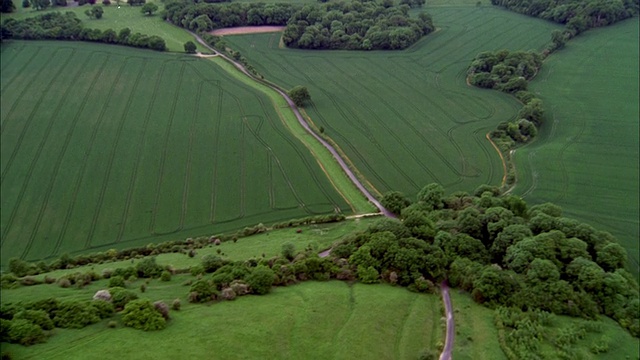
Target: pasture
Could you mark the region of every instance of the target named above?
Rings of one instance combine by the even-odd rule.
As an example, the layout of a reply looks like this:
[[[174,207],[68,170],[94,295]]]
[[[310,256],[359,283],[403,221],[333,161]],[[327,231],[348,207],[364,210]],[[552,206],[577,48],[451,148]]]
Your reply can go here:
[[[531,85],[545,103],[547,122],[542,128],[539,141],[516,151],[516,165],[519,177],[516,192],[532,203],[551,201],[563,207],[565,215],[579,219],[614,234],[627,250],[630,261],[630,269],[637,278],[639,271],[640,206],[639,201],[639,120],[638,17],[606,28],[591,30],[570,41],[565,49],[551,56],[546,62],[541,73]]]
[[[424,349],[435,349],[443,334],[439,326],[440,312],[440,296],[412,293],[402,288],[396,288],[386,285],[349,285],[343,282],[307,282],[284,288],[275,288],[271,294],[263,296],[244,296],[235,300],[207,305],[193,305],[186,302],[187,287],[179,285],[184,276],[176,276],[170,283],[152,280],[144,294],[134,290],[141,297],[169,302],[178,296],[184,301],[181,311],[171,311],[171,319],[166,329],[158,332],[144,332],[119,326],[115,329],[108,328],[105,321],[80,330],[56,329],[56,333],[44,344],[27,347],[3,343],[3,349],[20,359],[86,359],[88,346],[95,353],[109,353],[111,357],[149,359],[204,358],[245,359],[249,358],[298,359],[303,355],[305,359],[348,359],[365,358],[388,359],[416,359]],[[2,292],[3,302],[27,296],[31,299],[47,298],[53,293],[60,298],[90,298],[96,290],[105,287],[107,280],[101,280],[83,289],[62,289],[55,285],[43,285]]]
[[[541,49],[549,40],[551,31],[560,27],[553,24],[490,7],[468,3],[462,4],[427,6],[426,10],[433,15],[437,30],[405,51],[382,52],[310,51],[286,49],[279,46],[280,34],[258,34],[224,37],[228,44],[247,58],[260,74],[285,88],[303,85],[310,89],[312,104],[304,108],[317,127],[323,127],[326,135],[332,138],[355,166],[380,194],[394,189],[412,196],[426,183],[439,182],[451,191],[460,190],[470,191],[482,183],[499,184],[503,175],[501,160],[484,136],[498,124],[514,116],[520,106],[516,100],[502,93],[468,87],[465,82],[466,70],[471,60],[478,52],[505,48],[513,50]]]
[[[1,45],[1,174],[2,208],[1,218],[2,264],[12,257],[32,260],[56,257],[64,253],[91,252],[142,245],[154,242],[229,231],[262,222],[266,224],[311,215],[351,210],[306,148],[289,133],[269,98],[251,87],[237,81],[212,62],[183,55],[162,54],[105,45],[59,42],[12,42]]]
[[[68,0],[68,6],[64,7],[54,7],[43,10],[35,10],[31,8],[22,8],[22,1],[18,0],[14,0],[16,11],[13,13],[0,15],[0,19],[13,18],[20,19],[54,11],[65,12],[70,11],[76,13],[77,17],[82,20],[84,26],[88,28],[93,28],[103,30],[112,29],[118,32],[127,26],[133,33],[138,32],[147,35],[157,35],[161,37],[165,40],[168,51],[175,52],[184,52],[184,43],[188,41],[193,41],[196,45],[199,51],[206,52],[206,48],[194,41],[193,37],[181,28],[172,25],[164,21],[158,13],[164,8],[164,4],[159,1],[146,1],[149,2],[154,2],[159,8],[158,12],[152,16],[146,16],[141,13],[141,7],[137,6],[133,7],[126,4],[126,0],[121,0],[121,6],[117,7],[116,0],[111,1],[111,5],[107,6],[101,5],[103,0],[98,0],[96,4],[102,6],[104,13],[102,19],[91,19],[85,15],[85,11],[91,9],[90,5],[77,6],[77,3]]]

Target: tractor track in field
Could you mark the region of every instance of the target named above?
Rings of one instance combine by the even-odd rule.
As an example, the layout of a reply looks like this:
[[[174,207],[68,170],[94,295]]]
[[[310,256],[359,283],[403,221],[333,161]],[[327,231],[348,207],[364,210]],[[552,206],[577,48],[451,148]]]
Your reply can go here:
[[[380,212],[384,216],[390,218],[397,218],[394,214],[385,208],[364,186],[345,162],[333,146],[314,132],[308,123],[301,114],[297,107],[285,91],[270,83],[256,78],[241,64],[218,52],[211,47],[196,34],[191,32],[198,42],[233,65],[233,66],[251,79],[265,85],[274,90],[283,97],[303,128],[327,149],[352,182],[360,191]],[[455,333],[454,329],[453,312],[449,292],[448,284],[444,281],[441,285],[442,298],[445,306],[447,322],[446,331],[445,345],[439,359],[442,360],[451,360],[451,353],[453,346]],[[328,256],[331,250],[331,249],[321,252],[322,256]]]

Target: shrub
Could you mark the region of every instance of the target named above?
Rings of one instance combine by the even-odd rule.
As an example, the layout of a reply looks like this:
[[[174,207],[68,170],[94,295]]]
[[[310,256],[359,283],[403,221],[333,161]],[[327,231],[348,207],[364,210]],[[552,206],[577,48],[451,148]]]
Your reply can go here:
[[[168,320],[169,318],[169,308],[167,304],[162,301],[157,301],[153,303],[155,309],[162,315],[165,320]]]
[[[166,271],[163,271],[160,277],[161,281],[162,281],[166,282],[171,281],[171,276],[172,278],[171,272],[168,271],[168,270],[164,270]]]
[[[46,337],[41,327],[27,320],[23,319],[17,319],[12,321],[11,322],[11,326],[8,333],[10,341],[16,343],[22,344],[27,346],[46,341]]]
[[[210,273],[214,272],[220,268],[225,265],[225,262],[221,257],[213,255],[207,255],[203,256],[201,261],[201,265],[205,272]]]
[[[357,269],[357,274],[358,278],[362,283],[367,284],[371,284],[378,283],[379,274],[378,272],[373,266],[365,267],[363,265],[359,265]]]
[[[68,301],[60,304],[60,306],[56,312],[53,320],[56,327],[67,328],[82,328],[88,325],[98,322],[100,319],[95,308],[90,306],[86,303],[78,301]]]
[[[191,302],[205,302],[211,299],[216,296],[216,291],[213,285],[209,281],[205,280],[198,280],[192,284],[190,289],[189,300]]]
[[[295,256],[295,246],[292,242],[287,242],[282,245],[282,256],[291,261]]]
[[[56,282],[56,279],[48,276],[45,276],[44,279],[44,283],[48,284],[52,284]]]
[[[94,308],[94,313],[97,314],[100,319],[105,319],[110,317],[114,314],[115,310],[114,305],[110,302],[99,300],[93,300],[90,305]]]
[[[63,288],[67,288],[71,286],[71,281],[69,279],[65,278],[62,278],[58,280],[58,285]]]
[[[109,290],[100,290],[96,292],[93,297],[93,300],[99,300],[109,302],[112,300]]]
[[[113,270],[111,269],[104,269],[102,272],[102,277],[105,279],[110,279],[113,274]]]
[[[15,314],[13,320],[19,319],[23,319],[28,321],[34,324],[39,326],[42,330],[50,330],[54,328],[54,324],[49,315],[46,311],[42,310],[24,310]]]
[[[15,276],[11,274],[2,274],[1,276],[0,274],[0,279],[1,287],[4,289],[9,289],[14,288],[19,286],[18,283],[18,278]]]
[[[140,290],[143,294],[146,291],[147,287],[147,285],[143,283],[143,284],[140,285]]]
[[[172,303],[172,309],[176,311],[179,311],[181,307],[181,300],[179,299],[174,299]]]
[[[119,287],[124,288],[126,287],[124,278],[121,276],[117,275],[115,276],[111,276],[108,283],[108,287],[111,288]]]
[[[221,296],[226,300],[233,300],[236,298],[236,294],[234,290],[233,289],[229,287],[230,288],[223,288]]]
[[[161,314],[157,311],[152,303],[146,299],[138,299],[130,302],[126,305],[122,316],[123,324],[128,327],[145,331],[158,330],[164,329],[166,326],[166,321]]]
[[[20,280],[21,285],[25,286],[29,286],[41,284],[43,282],[36,279],[32,276],[26,276]]]
[[[246,281],[252,290],[253,293],[260,295],[270,293],[272,285],[275,279],[275,273],[269,268],[263,265],[259,265],[247,276]]]
[[[107,325],[110,328],[116,328],[117,324],[117,322],[113,320],[111,321],[109,321]]]
[[[47,298],[45,299],[39,300],[28,303],[24,305],[24,308],[28,310],[44,310],[52,320],[60,305],[59,299],[53,298]]]
[[[114,307],[117,309],[121,309],[125,307],[127,303],[138,298],[136,294],[121,287],[116,287],[109,289]]]
[[[159,277],[164,268],[156,263],[156,257],[147,257],[136,265],[136,270],[138,278],[155,278]]]
[[[111,2],[110,0],[103,0],[102,3],[103,5],[108,6],[112,3]]]

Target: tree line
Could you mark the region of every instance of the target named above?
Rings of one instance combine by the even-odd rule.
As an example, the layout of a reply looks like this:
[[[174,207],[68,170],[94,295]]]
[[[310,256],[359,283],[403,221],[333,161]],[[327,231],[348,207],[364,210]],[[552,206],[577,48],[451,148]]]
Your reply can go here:
[[[513,11],[527,15],[537,17],[566,25],[566,27],[574,36],[591,28],[606,26],[631,17],[637,15],[639,11],[639,4],[637,0],[565,0],[561,1],[543,0],[490,0],[493,5],[501,6]]]
[[[149,36],[139,33],[132,33],[129,28],[125,28],[117,32],[112,29],[107,29],[103,31],[98,29],[91,29],[83,27],[81,20],[72,12],[53,12],[18,20],[11,18],[4,21],[2,25],[2,39],[9,39],[34,40],[65,40],[99,42],[110,44],[115,44],[139,48],[145,48],[160,51],[166,51],[166,46],[165,40],[158,36],[154,35]]]
[[[433,22],[430,16],[422,11],[416,19],[409,15],[410,5],[404,4],[397,6],[391,1],[374,2],[349,1],[351,2],[332,2],[324,4],[305,6],[294,14],[290,19],[283,35],[283,40],[286,46],[307,49],[390,50],[407,48],[421,38],[434,30]],[[411,2],[412,5],[421,7],[422,3]]]

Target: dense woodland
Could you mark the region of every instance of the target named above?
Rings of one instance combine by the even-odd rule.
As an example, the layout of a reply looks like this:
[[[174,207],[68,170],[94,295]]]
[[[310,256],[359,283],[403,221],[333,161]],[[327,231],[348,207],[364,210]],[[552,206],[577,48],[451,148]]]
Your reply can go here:
[[[11,18],[3,22],[2,27],[2,39],[42,40],[68,40],[98,42],[150,49],[158,51],[166,51],[166,42],[160,37],[154,35],[150,36],[137,33],[132,33],[129,28],[124,28],[117,32],[111,29],[104,30],[84,28],[80,19],[72,12],[53,12],[27,18],[22,20],[18,20]]]
[[[390,49],[402,49],[409,46],[434,29],[431,17],[424,12],[414,19],[407,13],[412,6],[422,6],[421,0],[417,0],[395,6],[393,1],[373,2],[334,2],[323,4],[305,5],[252,3],[212,4],[185,2],[171,2],[166,5],[165,18],[174,24],[199,33],[204,33],[219,28],[243,26],[277,25],[286,27],[282,38],[286,46],[309,49],[348,49],[353,50]]]
[[[350,2],[333,2],[321,5],[306,6],[294,14],[289,21],[283,36],[283,41],[287,46],[308,49],[388,50],[403,49],[413,44],[423,36],[433,31],[434,27],[430,16],[423,12],[416,18],[412,18],[408,13],[410,5],[393,6],[393,2],[366,2],[352,1]]]

